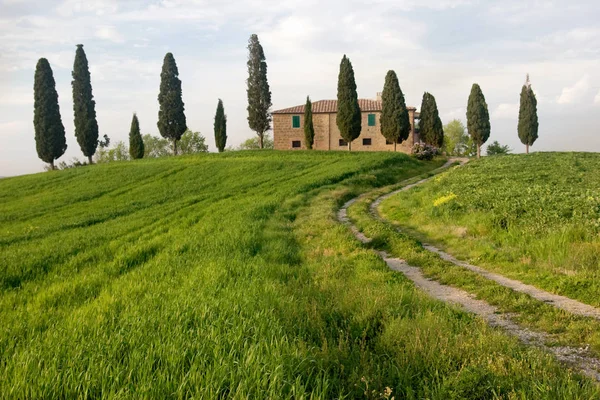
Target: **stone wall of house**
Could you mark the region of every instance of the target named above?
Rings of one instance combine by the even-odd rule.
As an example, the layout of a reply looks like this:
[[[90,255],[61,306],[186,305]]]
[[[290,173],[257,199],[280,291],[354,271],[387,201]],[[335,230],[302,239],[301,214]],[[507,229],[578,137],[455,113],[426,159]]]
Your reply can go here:
[[[303,126],[305,116],[297,114],[273,114],[274,148],[278,150],[287,150],[306,149]],[[352,150],[361,151],[393,151],[393,144],[386,144],[386,140],[380,132],[380,112],[362,112],[362,130],[360,136],[352,142]],[[319,150],[347,150],[347,146],[339,146],[341,137],[336,122],[336,113],[324,114],[313,114],[313,124],[315,131],[315,138],[313,148]],[[397,146],[397,152],[411,153],[414,142],[414,111],[410,110],[409,115],[411,126],[411,133],[408,140]],[[292,128],[292,115],[300,115],[300,128]],[[368,126],[368,114],[375,114],[375,126]],[[292,142],[300,140],[301,148],[292,148]],[[371,139],[371,145],[366,144],[363,139]]]

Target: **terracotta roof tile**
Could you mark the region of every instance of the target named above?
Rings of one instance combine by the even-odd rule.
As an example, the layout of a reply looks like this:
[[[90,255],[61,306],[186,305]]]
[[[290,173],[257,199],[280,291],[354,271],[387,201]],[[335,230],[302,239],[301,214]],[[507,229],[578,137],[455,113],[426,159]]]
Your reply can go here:
[[[337,113],[337,100],[321,100],[312,103],[312,113]],[[358,99],[360,109],[364,112],[370,112],[381,111],[382,107],[382,102],[377,100],[365,99]],[[273,114],[303,114],[305,105],[299,105],[292,107],[273,111]],[[408,107],[408,109],[417,110],[413,107]]]

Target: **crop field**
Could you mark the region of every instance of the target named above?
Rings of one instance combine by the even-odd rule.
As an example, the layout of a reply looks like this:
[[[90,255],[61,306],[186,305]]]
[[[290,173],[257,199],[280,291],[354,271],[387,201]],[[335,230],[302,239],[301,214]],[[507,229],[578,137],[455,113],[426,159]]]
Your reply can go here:
[[[595,306],[600,304],[600,155],[592,153],[535,153],[528,156],[521,155],[485,158],[441,175],[424,185],[385,201],[381,208],[383,215],[419,238],[438,244],[456,256],[507,276]]]
[[[256,151],[201,155],[105,164],[0,180],[0,398],[307,398],[484,399],[488,398],[585,399],[600,396],[597,385],[536,348],[525,347],[514,338],[459,309],[429,298],[401,275],[388,269],[386,264],[334,217],[339,205],[361,193],[429,173],[445,161],[421,162],[402,154],[376,153]],[[532,228],[529,241],[537,235],[550,245],[556,227],[565,225],[564,238],[572,239],[566,247],[582,244],[580,256],[591,257],[585,246],[597,245],[598,224],[578,222],[591,216],[594,194],[592,166],[598,165],[598,156],[548,154],[485,160],[441,176],[403,200],[413,204],[456,195],[442,204],[443,208],[412,210],[414,218],[439,224],[456,212],[474,247],[477,238],[466,224],[471,216],[457,205],[467,197],[458,184],[468,176],[488,179],[497,165],[558,184],[570,184],[572,205],[589,204],[585,215],[574,208],[569,216],[557,205],[556,221],[572,221],[571,226],[556,222]],[[545,271],[548,261],[538,249],[514,265]],[[491,216],[485,226],[498,224],[507,241],[516,226],[507,208],[504,223]],[[553,162],[572,172],[579,183],[537,167]],[[403,194],[386,202],[387,212],[406,222],[396,203]],[[529,186],[536,197],[545,185],[531,181]],[[568,270],[584,271],[574,262]],[[584,272],[591,274],[597,259]],[[575,280],[578,274],[563,274]]]

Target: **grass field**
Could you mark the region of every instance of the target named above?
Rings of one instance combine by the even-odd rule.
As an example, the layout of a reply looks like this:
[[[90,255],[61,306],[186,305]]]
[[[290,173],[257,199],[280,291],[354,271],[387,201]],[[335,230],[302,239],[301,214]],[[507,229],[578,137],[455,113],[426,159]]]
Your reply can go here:
[[[428,298],[352,237],[348,229],[335,221],[335,209],[358,193],[429,172],[443,161],[421,163],[401,154],[371,153],[270,152],[218,154],[116,163],[0,180],[0,387],[0,396],[7,398],[189,398],[387,398],[472,399],[495,398],[592,398],[600,394],[595,384],[566,369],[541,351],[520,346],[516,340],[463,312]]]
[[[529,156],[488,157],[442,175],[422,186],[387,200],[381,207],[383,215],[422,239],[437,243],[455,255],[491,270],[553,292],[599,306],[600,298],[600,154],[588,153],[536,153]]]

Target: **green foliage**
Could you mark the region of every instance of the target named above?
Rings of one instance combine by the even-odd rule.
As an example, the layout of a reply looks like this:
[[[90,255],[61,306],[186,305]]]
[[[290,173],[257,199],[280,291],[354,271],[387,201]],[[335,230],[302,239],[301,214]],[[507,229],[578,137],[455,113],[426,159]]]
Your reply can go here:
[[[130,159],[130,150],[125,142],[121,141],[117,141],[112,147],[102,147],[97,150],[94,158],[96,162],[100,164],[105,163],[117,161],[126,161]]]
[[[444,142],[444,131],[434,96],[427,92],[425,92],[423,96],[420,113],[420,123],[419,121],[420,136],[421,140],[427,144],[434,147],[441,148]]]
[[[144,158],[157,158],[164,157],[172,155],[171,149],[169,147],[169,141],[161,137],[153,136],[150,134],[143,135],[144,149]]]
[[[477,156],[479,159],[481,146],[487,141],[490,135],[490,124],[488,108],[483,94],[479,85],[475,83],[472,87],[467,106],[467,129],[471,138],[477,147]]]
[[[98,126],[96,118],[95,105],[93,98],[90,74],[86,55],[82,44],[78,44],[77,47],[72,75],[73,80],[72,83],[75,133],[75,135],[83,153],[88,159],[90,163],[98,145]]]
[[[523,348],[517,341],[454,307],[432,300],[354,239],[350,231],[336,222],[333,211],[343,202],[369,189],[428,172],[440,163],[422,163],[400,153],[279,152],[227,152],[223,154],[145,160],[0,180],[0,215],[2,219],[0,270],[0,345],[2,349],[0,392],[15,398],[280,398],[347,399],[389,393],[397,398],[529,398],[542,399],[598,397],[595,384],[563,368],[541,351]]]
[[[130,129],[129,136],[129,153],[132,159],[139,159],[143,158],[145,150],[144,147],[144,143],[140,132],[139,121],[137,116],[134,112]]]
[[[340,65],[340,70],[338,78],[337,101],[337,108],[336,123],[342,137],[348,144],[348,149],[351,150],[351,142],[359,136],[361,131],[361,111],[359,107],[358,100],[357,89],[355,81],[353,68],[349,59],[344,55]]]
[[[200,134],[200,132],[194,132],[188,129],[182,136],[180,140],[180,154],[192,154],[208,152],[208,147],[205,142],[205,137]]]
[[[158,96],[159,108],[159,117],[157,125],[161,136],[171,141],[173,145],[173,153],[177,156],[177,143],[187,129],[186,118],[184,112],[184,104],[182,98],[182,92],[181,81],[178,76],[178,69],[173,55],[170,52],[165,55],[162,68],[161,76],[160,91]]]
[[[226,129],[227,121],[227,116],[225,115],[223,103],[221,99],[219,99],[215,116],[214,126],[215,144],[219,152],[223,152],[225,150],[227,139],[227,133]]]
[[[508,145],[501,145],[498,141],[494,141],[494,142],[487,146],[487,154],[488,156],[499,155],[506,155],[511,153],[511,150]]]
[[[307,99],[305,107],[304,120],[304,130],[306,146],[307,149],[313,149],[314,137],[315,135],[312,114],[312,104],[310,99],[307,95]]]
[[[447,156],[466,156],[468,152],[468,147],[470,138],[463,123],[459,119],[454,119],[444,126],[444,142],[443,147]]]
[[[241,143],[236,150],[255,150],[263,148],[264,149],[274,149],[274,142],[270,135],[265,134],[263,138],[262,148],[258,137],[254,138],[250,138]]]
[[[55,82],[50,65],[46,58],[42,58],[37,62],[34,80],[34,123],[36,147],[37,153],[40,159],[45,162],[50,164],[51,169],[55,169],[54,161],[63,155],[67,148],[64,126],[61,119],[58,101],[58,95],[55,86]]]
[[[272,117],[270,113],[271,101],[271,94],[267,78],[267,65],[263,49],[256,34],[252,34],[248,43],[248,49],[249,53],[247,62],[248,72],[247,89],[248,105],[247,109],[248,113],[248,121],[250,129],[256,132],[259,140],[260,148],[264,148],[263,140],[265,133],[271,129],[271,125]]]
[[[397,144],[407,140],[410,134],[410,122],[408,113],[405,102],[404,96],[399,85],[396,73],[392,69],[386,74],[382,96],[382,112],[380,118],[381,133],[385,137],[387,141],[394,143],[394,152]]]
[[[529,153],[529,147],[532,146],[538,137],[538,128],[539,126],[537,114],[537,100],[529,81],[529,76],[528,74],[526,83],[522,88],[520,96],[520,102],[518,126],[518,134],[521,141],[526,147],[526,152]]]

